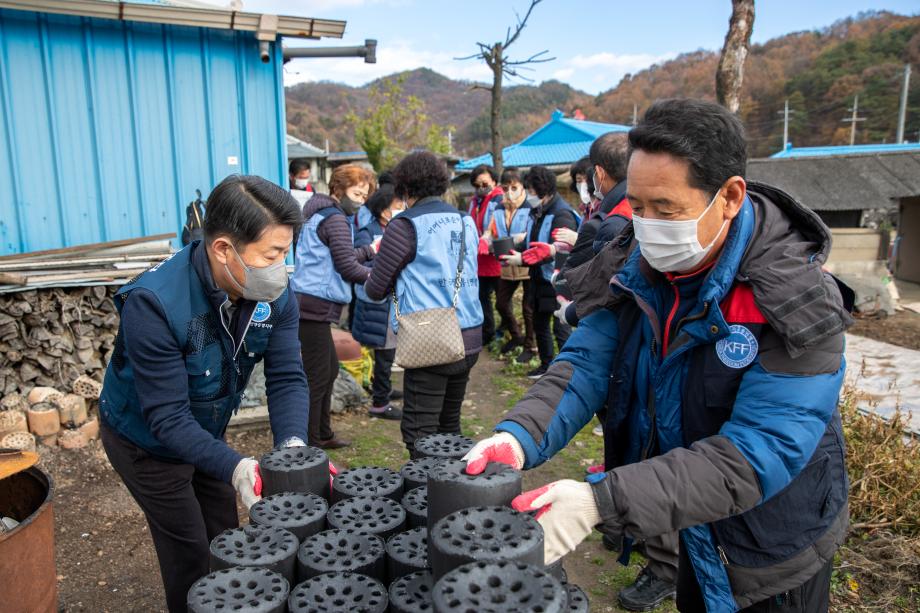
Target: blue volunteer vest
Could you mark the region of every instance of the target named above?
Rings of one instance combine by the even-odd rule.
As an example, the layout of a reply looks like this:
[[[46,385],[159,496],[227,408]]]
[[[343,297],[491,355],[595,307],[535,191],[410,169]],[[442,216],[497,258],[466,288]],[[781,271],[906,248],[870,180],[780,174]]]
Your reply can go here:
[[[530,207],[524,203],[513,213],[510,228],[506,223],[504,207],[497,207],[493,213],[497,235],[495,238],[506,238],[511,237],[516,234],[524,233],[527,231],[530,221]]]
[[[273,303],[257,303],[241,347],[235,352],[230,334],[223,327],[220,315],[211,305],[205,294],[201,281],[191,262],[192,247],[198,243],[193,243],[123,287],[116,294],[114,300],[119,313],[131,291],[141,288],[151,291],[161,305],[186,365],[191,413],[200,426],[218,439],[222,437],[232,414],[238,407],[254,365],[262,359],[276,321],[285,308],[290,295],[288,289]],[[133,367],[125,356],[124,335],[120,328],[112,357],[106,371],[99,409],[104,422],[122,436],[154,455],[179,460],[179,456],[161,444],[150,431],[143,417],[135,388]]]
[[[397,279],[395,291],[399,301],[401,315],[428,309],[449,307],[452,303],[462,234],[461,220],[465,225],[466,251],[457,306],[457,314],[461,329],[473,328],[482,325],[483,315],[478,293],[477,260],[479,238],[473,219],[445,202],[435,199],[419,202],[398,218],[410,220],[415,229],[417,243],[416,256],[401,272]],[[398,330],[394,308],[391,321],[394,330]]]
[[[576,229],[580,227],[582,218],[557,195],[557,200],[550,208],[543,218],[537,236],[537,242],[552,244],[551,233],[554,217],[561,213],[568,213],[574,216],[576,223]],[[554,261],[552,258],[540,265],[540,269],[541,275],[546,282],[551,283],[552,276],[554,271]],[[530,240],[534,221],[534,217],[531,213],[528,217],[526,229],[527,239]]]
[[[354,339],[363,345],[375,348],[385,347],[390,318],[390,302],[389,297],[379,301],[371,300],[366,293],[363,284],[354,284],[356,299],[354,316],[351,327],[351,332]],[[362,227],[358,232],[355,240],[356,246],[371,244],[375,236],[383,236],[384,230],[376,219],[372,219],[369,223]],[[373,260],[368,264],[373,266]]]
[[[297,243],[295,258],[295,269],[290,282],[291,287],[295,292],[309,295],[335,303],[348,304],[351,300],[351,284],[343,279],[335,269],[330,250],[320,239],[317,232],[318,227],[324,220],[333,215],[345,215],[338,207],[330,206],[315,212],[304,225]]]

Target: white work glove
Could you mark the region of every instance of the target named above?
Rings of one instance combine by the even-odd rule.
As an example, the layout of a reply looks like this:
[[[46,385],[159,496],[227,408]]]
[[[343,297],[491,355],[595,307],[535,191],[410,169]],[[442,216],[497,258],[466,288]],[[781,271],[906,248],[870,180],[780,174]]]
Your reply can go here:
[[[535,517],[544,529],[544,564],[551,564],[575,549],[601,520],[590,484],[567,479],[553,482],[537,489],[526,492],[516,497],[511,504],[514,509],[521,512],[537,511]]]
[[[572,302],[566,299],[560,295],[557,295],[556,297],[557,303],[561,306],[554,312],[554,316],[561,322],[559,323],[568,324],[566,317],[566,311],[568,307]]]
[[[295,436],[292,436],[281,443],[280,447],[281,449],[299,447],[305,447],[306,443],[300,438]]]
[[[482,473],[488,463],[497,462],[505,464],[520,471],[523,467],[525,456],[521,445],[514,436],[506,432],[498,432],[492,436],[476,443],[472,449],[463,456],[462,460],[467,462],[466,473],[473,475]]]
[[[380,244],[382,240],[382,236],[377,238],[370,244],[372,250],[374,254],[377,254],[379,251]]]
[[[239,462],[234,470],[232,477],[232,485],[240,495],[244,506],[248,509],[261,499],[262,487],[262,481],[258,462],[252,458],[244,458]]]
[[[561,227],[563,228],[558,228],[551,233],[551,238],[556,241],[568,244],[570,246],[574,246],[578,237],[578,232],[572,229]]]
[[[523,266],[522,253],[513,250],[507,255],[498,256],[502,264],[502,265]]]

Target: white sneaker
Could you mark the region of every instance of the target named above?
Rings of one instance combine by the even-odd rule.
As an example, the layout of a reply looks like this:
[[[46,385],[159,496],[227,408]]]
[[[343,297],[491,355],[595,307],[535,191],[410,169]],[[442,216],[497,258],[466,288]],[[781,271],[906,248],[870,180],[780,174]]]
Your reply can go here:
[[[593,428],[592,433],[597,436],[601,436],[601,438],[604,434],[602,426],[599,424]]]

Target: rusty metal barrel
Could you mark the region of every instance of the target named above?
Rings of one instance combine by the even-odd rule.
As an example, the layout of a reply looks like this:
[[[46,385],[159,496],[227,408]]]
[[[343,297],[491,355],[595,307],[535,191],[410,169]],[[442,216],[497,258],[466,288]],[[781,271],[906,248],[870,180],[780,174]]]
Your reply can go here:
[[[32,467],[0,480],[0,514],[17,520],[20,524],[10,531],[0,531],[0,592],[3,596],[2,610],[9,611],[57,612],[58,602],[54,549],[54,530],[52,504],[53,484],[51,477],[36,467]]]

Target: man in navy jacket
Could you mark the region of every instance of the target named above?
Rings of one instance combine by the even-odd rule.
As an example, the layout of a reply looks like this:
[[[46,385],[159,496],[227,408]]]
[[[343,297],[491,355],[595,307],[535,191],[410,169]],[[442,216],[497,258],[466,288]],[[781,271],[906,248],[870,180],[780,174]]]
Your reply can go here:
[[[115,349],[107,370],[100,402],[103,444],[112,465],[146,515],[160,564],[169,611],[185,611],[187,592],[193,582],[208,573],[209,541],[222,530],[238,526],[236,491],[247,508],[260,498],[261,486],[258,463],[229,447],[223,439],[230,417],[238,408],[254,365],[264,359],[270,422],[277,447],[303,446],[306,439],[309,407],[307,382],[300,360],[297,302],[289,288],[285,260],[301,218],[300,207],[286,190],[258,176],[228,176],[209,196],[203,237],[123,286],[114,297],[121,317]]]
[[[830,249],[830,232],[815,214],[778,189],[745,181],[745,143],[740,120],[719,105],[695,100],[665,100],[654,103],[629,137],[628,198],[633,210],[633,222],[608,246],[612,271],[593,292],[607,298],[585,316],[549,370],[496,428],[497,433],[469,452],[467,472],[480,473],[490,460],[525,468],[537,466],[557,453],[606,404],[604,473],[589,476],[587,484],[565,479],[521,495],[512,503],[519,511],[535,511],[544,529],[547,564],[574,549],[595,527],[616,539],[643,539],[680,530],[677,602],[680,611],[827,611],[833,556],[848,531],[847,484],[842,430],[837,404],[844,373],[844,330],[851,321],[841,288],[822,268]]]

